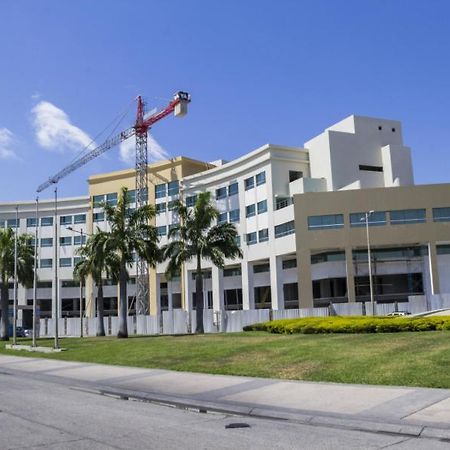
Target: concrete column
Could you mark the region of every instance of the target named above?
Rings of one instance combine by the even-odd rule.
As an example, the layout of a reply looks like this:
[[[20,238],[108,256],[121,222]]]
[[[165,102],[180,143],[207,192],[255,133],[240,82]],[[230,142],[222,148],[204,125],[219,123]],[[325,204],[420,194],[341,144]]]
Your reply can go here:
[[[272,309],[275,310],[280,310],[284,309],[283,277],[282,268],[282,262],[281,258],[273,254],[269,256],[270,270],[271,297]]]
[[[212,280],[213,302],[213,311],[220,311],[224,310],[224,303],[223,274],[223,270],[218,268],[213,264],[212,271]]]
[[[255,309],[254,292],[253,273],[253,269],[252,265],[245,261],[242,261],[241,267],[242,277],[242,285],[243,307],[244,310]]]
[[[185,264],[182,276],[182,291],[184,295],[182,297],[182,306],[184,310],[188,311],[192,311],[192,294],[193,290],[192,285],[190,278],[189,278],[191,274],[187,269],[186,265]]]
[[[61,289],[61,281],[62,280],[58,279],[58,296],[57,300],[58,306],[58,318],[62,318],[62,312]],[[55,297],[55,284],[53,279],[52,287],[52,318],[55,318],[55,304],[53,301]]]
[[[312,285],[311,262],[311,257],[309,249],[303,249],[297,252],[297,262],[298,278],[299,282],[298,286],[299,292],[299,308],[309,308],[313,307],[313,292]]]
[[[173,306],[172,291],[172,283],[171,281],[167,281],[167,286],[168,304],[168,310],[171,311],[173,310]]]
[[[352,303],[356,301],[355,286],[354,273],[354,269],[352,249],[351,247],[346,247],[345,250],[346,277],[347,287],[347,292],[348,302],[352,302]]]
[[[436,242],[430,242],[428,245],[429,265],[430,275],[431,293],[432,295],[440,293],[439,273],[438,269],[437,260]]]
[[[149,268],[149,311],[151,315],[156,315],[160,310],[160,293],[159,278],[154,268]],[[137,290],[137,284],[136,287]]]

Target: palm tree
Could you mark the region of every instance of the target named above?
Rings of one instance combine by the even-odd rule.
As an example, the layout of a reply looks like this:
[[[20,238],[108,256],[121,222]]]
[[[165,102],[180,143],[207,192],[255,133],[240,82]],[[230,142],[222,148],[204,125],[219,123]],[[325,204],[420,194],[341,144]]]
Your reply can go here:
[[[14,257],[15,239],[14,232],[10,227],[4,230],[0,229],[0,284],[1,282],[0,293],[1,314],[0,323],[0,340],[8,340],[9,317],[8,313],[9,305],[9,289],[8,282],[14,275]],[[32,236],[24,234],[17,237],[17,281],[27,287],[31,287],[33,280],[34,254],[34,248],[32,244]]]
[[[81,260],[74,266],[74,277],[84,282],[88,276],[91,276],[95,284],[97,291],[97,336],[105,336],[104,319],[103,282],[102,276],[105,272],[108,277],[117,280],[119,263],[118,259],[114,253],[107,251],[106,244],[108,237],[108,233],[101,231],[97,226],[97,232],[89,237],[86,244],[78,249],[77,254],[81,256]]]
[[[119,263],[118,273],[119,287],[119,327],[118,338],[128,338],[127,321],[128,298],[127,293],[127,282],[129,278],[128,268],[131,267],[136,255],[147,262],[153,268],[159,260],[158,236],[156,228],[149,224],[149,220],[155,216],[154,206],[146,205],[133,210],[129,208],[129,198],[127,188],[123,187],[115,207],[105,203],[102,205],[111,229],[107,234],[105,245],[105,251],[114,253]]]
[[[179,202],[175,207],[180,219],[180,224],[173,227],[168,233],[169,243],[164,249],[164,257],[169,260],[166,273],[169,279],[180,271],[183,264],[195,258],[197,267],[196,274],[196,316],[197,320],[196,333],[204,333],[203,318],[203,286],[202,259],[209,260],[217,267],[223,268],[225,258],[242,258],[242,253],[236,241],[238,235],[236,227],[231,223],[214,224],[218,217],[219,212],[212,203],[209,192],[204,192],[199,194],[193,209],[188,208]]]

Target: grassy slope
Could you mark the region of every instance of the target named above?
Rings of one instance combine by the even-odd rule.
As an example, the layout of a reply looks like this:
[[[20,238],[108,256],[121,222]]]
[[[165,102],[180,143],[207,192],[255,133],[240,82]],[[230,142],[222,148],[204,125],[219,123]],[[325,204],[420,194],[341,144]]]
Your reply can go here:
[[[40,356],[58,359],[187,371],[319,381],[396,385],[440,387],[450,388],[450,331],[437,331],[418,333],[315,335],[275,335],[261,332],[216,335],[186,336],[136,337],[125,340],[109,338],[62,339],[60,344],[69,351],[50,355],[13,352],[23,356]],[[52,340],[41,340],[40,345],[52,345]],[[13,353],[4,349],[4,344],[0,343],[0,353]]]

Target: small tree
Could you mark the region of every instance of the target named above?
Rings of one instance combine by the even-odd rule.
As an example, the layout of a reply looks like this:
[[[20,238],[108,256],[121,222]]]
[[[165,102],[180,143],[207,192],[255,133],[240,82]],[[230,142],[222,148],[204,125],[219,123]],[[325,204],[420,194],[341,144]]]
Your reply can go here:
[[[230,223],[214,224],[220,214],[211,201],[209,191],[199,194],[193,209],[189,208],[178,202],[175,207],[181,222],[169,231],[169,243],[163,249],[164,257],[169,260],[166,273],[169,279],[180,271],[183,264],[195,259],[197,268],[196,273],[196,316],[197,320],[196,333],[204,333],[203,318],[203,285],[202,260],[209,260],[220,269],[224,267],[225,258],[242,258],[242,253],[236,241],[238,233],[234,224]]]
[[[0,340],[9,340],[8,332],[9,324],[9,317],[8,313],[9,305],[9,290],[8,283],[10,279],[14,277],[14,270],[15,238],[14,231],[10,228],[5,229],[0,229],[0,281],[1,285],[0,290],[1,315],[0,324]],[[17,245],[17,282],[27,287],[31,287],[33,280],[34,256],[34,248],[32,244],[32,236],[25,234],[18,236]]]
[[[129,278],[128,268],[133,264],[135,253],[152,267],[154,267],[160,258],[158,246],[158,237],[156,228],[148,223],[155,215],[155,208],[149,204],[131,211],[129,207],[129,198],[127,188],[122,188],[116,207],[106,204],[102,204],[106,214],[106,218],[109,223],[111,231],[107,233],[107,238],[105,244],[105,251],[113,253],[119,262],[119,294],[120,298],[119,309],[119,327],[118,338],[128,338],[127,319],[128,300],[127,291],[127,282]]]
[[[116,280],[118,278],[119,266],[119,262],[116,254],[107,250],[106,245],[108,238],[108,233],[101,231],[97,226],[97,232],[93,235],[89,237],[85,246],[80,247],[76,253],[82,258],[74,267],[74,277],[82,282],[84,282],[88,276],[91,276],[95,284],[97,291],[96,295],[97,323],[97,336],[105,336],[104,319],[103,279],[103,273],[109,277]]]

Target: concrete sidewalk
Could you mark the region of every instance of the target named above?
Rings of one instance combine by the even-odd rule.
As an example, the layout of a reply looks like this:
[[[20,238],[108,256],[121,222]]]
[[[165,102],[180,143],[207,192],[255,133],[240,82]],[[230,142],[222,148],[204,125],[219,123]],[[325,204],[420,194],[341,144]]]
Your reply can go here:
[[[287,420],[310,424],[377,432],[393,433],[411,436],[419,436],[450,440],[450,390],[421,388],[393,387],[288,381],[233,376],[213,375],[84,363],[0,355],[0,371],[20,377],[31,377],[46,381],[64,384],[108,395],[116,395],[124,399],[132,398],[209,411],[217,411]]]

